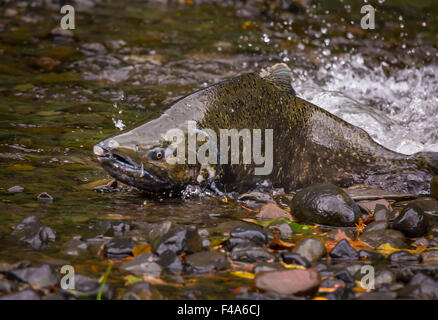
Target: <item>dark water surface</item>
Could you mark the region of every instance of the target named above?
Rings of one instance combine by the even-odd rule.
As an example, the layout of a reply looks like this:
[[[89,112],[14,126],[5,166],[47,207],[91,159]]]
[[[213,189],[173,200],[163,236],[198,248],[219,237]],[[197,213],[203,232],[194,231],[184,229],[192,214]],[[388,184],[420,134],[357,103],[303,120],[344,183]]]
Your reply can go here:
[[[92,154],[92,146],[98,141],[156,117],[175,99],[223,79],[281,62],[287,63],[293,71],[298,94],[366,129],[379,141],[393,149],[408,153],[424,150],[438,151],[438,50],[438,7],[435,1],[421,0],[413,1],[389,0],[376,2],[376,30],[361,30],[360,25],[362,1],[320,1],[299,12],[273,10],[266,12],[239,5],[223,6],[211,4],[168,6],[142,1],[93,1],[94,6],[78,6],[73,37],[52,30],[60,25],[59,6],[54,2],[1,2],[0,19],[0,261],[11,262],[26,259],[36,263],[71,264],[81,273],[99,278],[109,261],[94,254],[73,257],[62,254],[61,245],[77,234],[87,239],[99,235],[95,225],[104,220],[144,221],[153,223],[167,221],[208,230],[211,242],[228,230],[215,230],[222,223],[235,221],[250,214],[233,201],[226,203],[221,198],[162,199],[151,198],[126,188],[118,192],[103,193],[94,191],[93,187],[109,177],[98,165]],[[161,288],[163,297],[233,298],[236,286],[249,286],[250,281],[220,273],[214,276],[166,279],[178,286]],[[22,219],[34,214],[58,234],[51,249],[37,251],[9,243],[5,238]],[[46,205],[36,202],[36,196],[45,191],[54,197],[54,204]],[[110,281],[123,288],[122,274],[116,270],[110,274]],[[24,186],[24,192],[11,194],[6,189],[16,185]]]

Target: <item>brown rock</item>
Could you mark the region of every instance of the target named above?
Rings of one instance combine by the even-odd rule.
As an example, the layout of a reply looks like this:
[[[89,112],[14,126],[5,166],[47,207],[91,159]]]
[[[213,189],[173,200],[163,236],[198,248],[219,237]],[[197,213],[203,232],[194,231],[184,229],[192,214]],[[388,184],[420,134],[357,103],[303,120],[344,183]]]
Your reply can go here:
[[[255,282],[256,287],[260,289],[286,295],[295,294],[302,294],[309,293],[317,289],[320,283],[320,277],[316,268],[305,269],[307,270],[298,269],[262,272],[256,275]]]
[[[266,203],[268,204],[263,205],[259,212],[256,216],[258,220],[264,221],[268,221],[273,220],[279,218],[283,218],[288,220],[293,221],[293,219],[291,215],[286,211],[278,206],[277,204],[273,203]]]

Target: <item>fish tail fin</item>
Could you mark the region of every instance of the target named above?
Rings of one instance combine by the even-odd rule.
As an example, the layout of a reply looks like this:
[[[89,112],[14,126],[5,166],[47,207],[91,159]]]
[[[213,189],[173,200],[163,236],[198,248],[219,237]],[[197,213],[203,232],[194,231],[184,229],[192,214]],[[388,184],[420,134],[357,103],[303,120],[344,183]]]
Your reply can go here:
[[[419,152],[415,154],[414,153],[413,157],[418,160],[422,162],[426,168],[430,169],[436,174],[438,174],[438,152]]]
[[[292,80],[292,73],[290,68],[286,64],[282,63],[278,63],[265,69],[262,69],[259,74],[260,77],[273,84],[281,89],[294,95],[297,95],[291,84]]]

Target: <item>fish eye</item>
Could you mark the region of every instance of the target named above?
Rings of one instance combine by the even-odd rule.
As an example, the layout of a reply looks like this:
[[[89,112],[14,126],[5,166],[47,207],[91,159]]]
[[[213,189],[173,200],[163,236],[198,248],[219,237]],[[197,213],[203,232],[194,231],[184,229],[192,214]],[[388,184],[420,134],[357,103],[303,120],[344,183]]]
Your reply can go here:
[[[152,150],[151,149],[150,156],[152,160],[160,160],[164,158],[165,153],[165,149],[161,148],[156,148]]]

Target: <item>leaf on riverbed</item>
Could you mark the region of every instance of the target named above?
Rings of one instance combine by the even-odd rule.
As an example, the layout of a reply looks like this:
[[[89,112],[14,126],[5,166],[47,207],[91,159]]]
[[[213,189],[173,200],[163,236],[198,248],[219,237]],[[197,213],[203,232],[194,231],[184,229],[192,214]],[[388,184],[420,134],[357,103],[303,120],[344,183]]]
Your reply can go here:
[[[129,275],[122,278],[125,280],[125,286],[128,286],[138,282],[142,282],[144,280],[141,278],[133,275]]]
[[[135,257],[139,255],[150,253],[151,253],[151,246],[149,245],[135,245],[132,250],[133,256]]]
[[[230,275],[236,276],[241,278],[250,279],[254,279],[255,277],[256,276],[252,273],[243,271],[232,271],[234,272],[230,272]]]
[[[335,247],[337,243],[344,239],[346,239],[349,243],[354,249],[361,248],[372,248],[368,244],[363,242],[359,240],[352,240],[340,229],[338,229],[338,234],[336,239],[332,241],[327,241],[325,244],[326,249],[328,253]]]
[[[385,244],[381,244],[377,249],[378,252],[384,255],[389,255],[395,252],[402,251],[406,251],[412,254],[416,254],[424,252],[424,251],[433,249],[437,250],[438,248],[427,248],[427,247],[423,245],[418,247],[415,249],[402,249],[394,248],[388,243],[383,243]]]
[[[296,245],[296,243],[292,243],[281,240],[281,239],[274,235],[273,241],[272,243],[277,246],[284,248],[294,248]]]
[[[304,266],[295,264],[288,264],[282,261],[279,262],[287,269],[298,269],[305,270],[306,268]]]
[[[243,221],[253,223],[263,227],[266,227],[276,222],[281,221],[286,223],[290,226],[291,230],[295,233],[308,233],[313,231],[315,227],[294,222],[292,222],[286,219],[282,218],[278,218],[273,220],[267,221],[258,221],[254,219],[246,218],[243,219]]]

